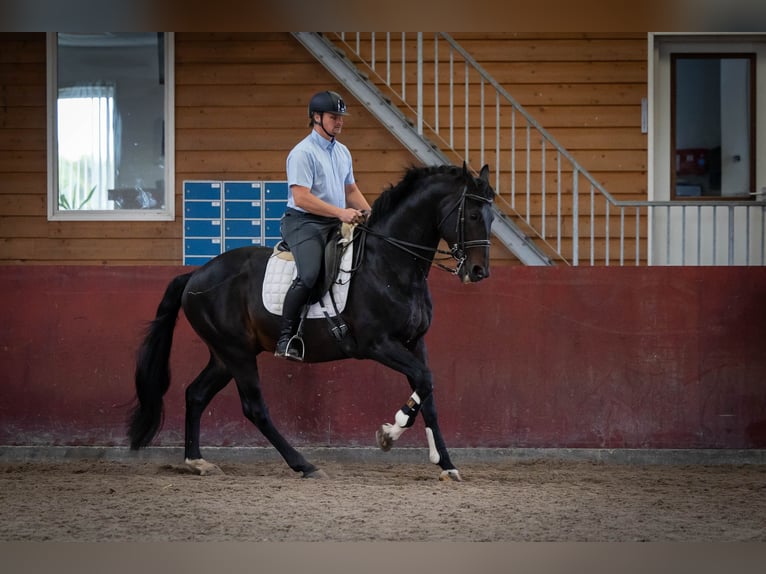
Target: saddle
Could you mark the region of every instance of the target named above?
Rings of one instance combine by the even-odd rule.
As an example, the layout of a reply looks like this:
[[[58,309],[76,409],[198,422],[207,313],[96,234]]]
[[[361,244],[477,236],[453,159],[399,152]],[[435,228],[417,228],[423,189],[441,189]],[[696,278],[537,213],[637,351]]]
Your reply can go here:
[[[339,343],[348,334],[348,327],[339,315],[344,308],[347,298],[353,263],[353,226],[344,223],[341,227],[334,229],[325,249],[322,278],[318,283],[302,313],[297,332],[290,340],[288,345],[296,349],[302,359],[305,348],[302,336],[304,319],[309,318],[326,318],[330,331]],[[263,303],[268,311],[281,316],[285,294],[296,274],[294,258],[284,241],[275,246],[266,268],[262,291]]]
[[[344,224],[339,233],[327,245],[323,267],[323,275],[310,299],[310,303],[302,316],[310,318],[322,318],[331,315],[338,315],[345,307],[352,270],[356,265],[362,250],[361,245],[354,248],[353,243],[361,243],[354,240],[353,226]],[[286,246],[280,243],[275,246],[267,263],[264,279],[262,283],[262,302],[267,311],[276,315],[281,315],[285,295],[296,274],[296,270],[293,256]]]
[[[343,257],[347,250],[352,246],[354,226],[343,222],[341,226],[334,228],[327,240],[324,255],[322,276],[313,290],[309,302],[311,304],[318,303],[326,294],[330,293],[332,287],[338,278]],[[275,245],[273,255],[283,260],[294,262],[293,256],[288,245],[282,240]]]

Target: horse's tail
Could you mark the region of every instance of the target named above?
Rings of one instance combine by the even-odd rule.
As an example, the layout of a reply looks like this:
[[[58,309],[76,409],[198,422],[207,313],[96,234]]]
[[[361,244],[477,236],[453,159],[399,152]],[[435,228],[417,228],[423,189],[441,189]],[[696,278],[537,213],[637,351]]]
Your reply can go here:
[[[128,432],[131,449],[136,450],[149,444],[161,427],[164,415],[163,397],[170,385],[170,373],[169,362],[174,330],[181,305],[183,291],[194,272],[190,272],[176,277],[170,282],[158,307],[155,318],[148,326],[145,337],[139,349],[135,374],[135,382],[137,403],[133,408],[129,417]]]

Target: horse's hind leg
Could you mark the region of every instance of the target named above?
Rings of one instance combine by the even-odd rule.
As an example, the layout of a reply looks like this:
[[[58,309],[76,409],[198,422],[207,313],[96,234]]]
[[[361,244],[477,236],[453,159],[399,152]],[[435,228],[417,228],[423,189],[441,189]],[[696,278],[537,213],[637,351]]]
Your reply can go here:
[[[231,372],[211,354],[210,360],[205,368],[189,386],[186,391],[185,440],[185,463],[193,472],[202,475],[220,472],[218,467],[202,458],[200,450],[200,421],[202,414],[214,396],[228,384],[232,377]]]
[[[264,436],[276,449],[292,469],[297,472],[302,472],[304,478],[326,478],[326,474],[305,459],[299,452],[294,449],[276,428],[273,423],[263,397],[260,386],[260,381],[256,362],[251,362],[252,368],[246,369],[241,368],[234,374],[243,409],[244,414],[259,430]]]

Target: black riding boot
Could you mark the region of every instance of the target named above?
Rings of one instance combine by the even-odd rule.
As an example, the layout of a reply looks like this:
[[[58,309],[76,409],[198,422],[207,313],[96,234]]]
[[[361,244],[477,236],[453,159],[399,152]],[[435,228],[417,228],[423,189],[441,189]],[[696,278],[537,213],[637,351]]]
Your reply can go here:
[[[300,315],[310,296],[310,289],[303,284],[298,277],[287,291],[283,305],[282,319],[279,338],[276,345],[275,356],[299,361],[303,361],[303,354],[302,341],[291,340],[296,333],[300,322]]]

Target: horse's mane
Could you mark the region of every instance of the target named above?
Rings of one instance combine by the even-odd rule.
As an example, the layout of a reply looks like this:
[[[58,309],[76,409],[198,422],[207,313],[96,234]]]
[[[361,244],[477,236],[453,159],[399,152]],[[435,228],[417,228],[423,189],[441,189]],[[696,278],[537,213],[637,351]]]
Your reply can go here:
[[[463,170],[457,166],[449,165],[441,165],[437,166],[428,166],[422,167],[416,166],[412,166],[407,169],[404,176],[398,184],[394,185],[389,185],[374,202],[372,206],[372,214],[370,218],[369,224],[373,224],[380,219],[384,217],[394,209],[399,203],[403,201],[413,193],[416,183],[422,179],[433,175],[444,174],[451,175],[457,178],[463,178]]]

